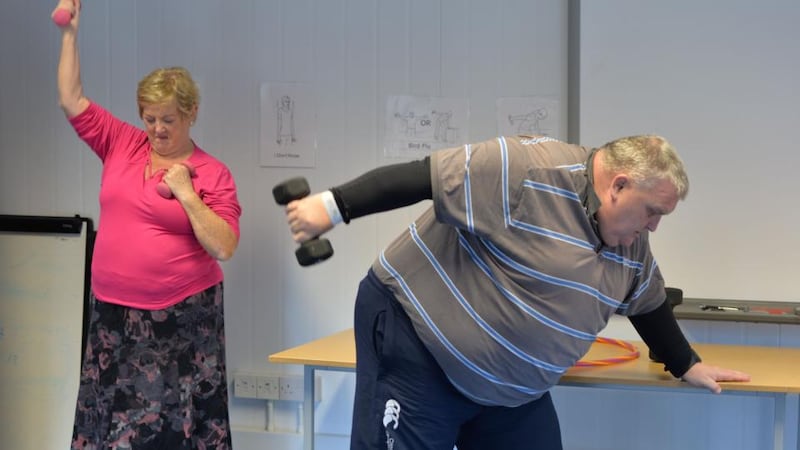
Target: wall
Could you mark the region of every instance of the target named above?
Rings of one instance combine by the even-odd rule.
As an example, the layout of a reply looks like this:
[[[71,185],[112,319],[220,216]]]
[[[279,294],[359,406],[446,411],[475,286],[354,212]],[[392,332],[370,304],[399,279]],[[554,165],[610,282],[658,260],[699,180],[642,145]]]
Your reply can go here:
[[[688,199],[663,220],[651,243],[668,283],[682,288],[686,297],[782,301],[796,302],[800,296],[795,281],[800,238],[795,229],[800,213],[796,207],[795,167],[800,163],[795,128],[800,121],[800,91],[796,75],[800,70],[799,31],[795,24],[800,20],[800,3],[790,0],[770,0],[756,5],[746,0],[698,2],[687,0],[672,2],[611,0],[603,2],[583,1],[581,6],[580,135],[583,141],[604,142],[618,135],[649,133],[663,134],[677,147],[687,165],[691,184]]]
[[[195,75],[202,91],[200,114],[192,135],[200,146],[228,164],[236,178],[243,210],[241,244],[234,258],[223,265],[226,275],[226,313],[229,372],[300,370],[268,365],[268,354],[350,326],[355,287],[380,249],[420,212],[425,204],[360,220],[334,230],[329,236],[337,253],[332,261],[305,270],[297,266],[281,210],[268,194],[276,183],[293,175],[307,176],[314,190],[325,189],[380,164],[395,162],[382,154],[386,98],[397,95],[461,98],[469,101],[468,140],[489,139],[497,134],[495,106],[499,97],[544,96],[566,101],[566,3],[558,0],[437,0],[233,0],[117,0],[105,2],[84,1],[80,42],[85,93],[127,121],[138,123],[134,88],[141,77],[157,66],[184,65]],[[57,105],[55,74],[61,38],[48,17],[56,2],[15,0],[6,5],[0,24],[0,214],[84,215],[99,221],[97,197],[101,167],[95,156],[74,136]],[[316,104],[317,167],[292,169],[259,166],[259,89],[263,83],[291,83],[310,85]],[[237,449],[300,449],[293,406],[277,405],[273,426],[288,433],[264,433],[267,421],[264,402],[233,398],[231,412]],[[345,448],[353,380],[333,375],[324,380],[319,426],[328,448]],[[566,138],[566,108],[562,105],[560,137]]]
[[[229,164],[236,178],[243,207],[241,246],[233,259],[224,264],[229,372],[300,370],[268,365],[268,354],[350,327],[355,287],[378,251],[422,209],[423,205],[358,220],[329,234],[337,253],[332,260],[314,268],[298,268],[280,208],[274,205],[269,192],[276,183],[293,175],[305,175],[316,191],[337,184],[376,165],[393,162],[382,153],[386,99],[392,95],[459,97],[469,99],[469,140],[488,139],[496,134],[495,104],[498,97],[549,96],[567,102],[567,2],[558,0],[386,1],[350,0],[118,0],[85,3],[80,41],[86,93],[123,118],[136,124],[135,83],[154,66],[185,65],[198,78],[203,94],[199,119],[192,135],[201,146]],[[49,20],[50,2],[11,1],[0,20],[0,213],[97,216],[100,163],[71,132],[56,104],[55,73],[59,44],[58,32]],[[673,398],[656,394],[580,391],[558,388],[556,392],[567,448],[588,450],[657,448],[758,449],[770,435],[770,398],[744,399]],[[317,159],[315,168],[293,169],[259,166],[259,87],[265,82],[297,82],[312,86],[316,102]],[[270,423],[282,432],[268,433],[265,402],[233,398],[231,411],[236,449],[300,449],[294,406],[278,405]],[[351,375],[329,374],[323,380],[323,400],[318,407],[319,449],[346,449],[353,386]],[[800,341],[796,328],[702,323],[684,325],[691,340],[798,346]],[[745,63],[752,77],[764,77],[760,90],[743,92],[752,105],[764,98],[781,99],[770,84],[797,72],[755,70]],[[611,112],[592,123],[610,136],[650,128],[637,121],[605,123]],[[718,208],[703,208],[708,218],[730,222],[736,201]],[[695,2],[680,9],[653,9],[655,16],[692,17]],[[718,161],[709,153],[695,153],[689,158],[692,172]],[[780,161],[797,161],[790,146],[770,146],[769,153]],[[753,202],[752,217],[769,217],[776,208],[763,212],[773,198],[768,196]],[[635,22],[607,16],[594,26],[612,28],[634,27]],[[676,119],[645,103],[640,106],[666,127]],[[668,68],[688,78],[701,55]],[[692,202],[715,183],[694,175]],[[735,50],[748,62],[762,54],[745,40]],[[795,38],[783,41],[779,32],[774,40],[790,62]],[[633,338],[624,320],[612,323],[608,333]],[[686,231],[678,219],[680,212],[657,235]],[[704,259],[702,238],[681,254]],[[645,11],[662,3],[628,2],[627,7]],[[584,135],[586,145],[600,145],[606,134]],[[703,105],[707,116],[728,113],[711,103]],[[743,239],[728,226],[720,239]],[[753,25],[745,20],[738,28],[745,37]],[[669,252],[673,240],[664,240],[658,254]],[[708,143],[725,134],[715,129],[703,143]],[[737,131],[746,129],[748,115],[734,126]],[[728,168],[726,172],[747,171],[748,164]],[[689,141],[679,138],[678,148],[690,150]],[[702,47],[687,41],[680,52]],[[724,254],[726,262],[735,261],[739,253]],[[787,184],[790,177],[780,170],[777,177]],[[777,2],[773,5],[795,11],[793,5]],[[720,44],[713,55],[732,50]],[[753,185],[765,178],[742,177]],[[788,423],[797,423],[796,404]],[[737,430],[727,434],[711,432],[720,428]],[[722,230],[716,227],[702,236],[714,236]],[[679,40],[679,29],[665,38]],[[619,105],[613,96],[606,105]],[[648,95],[664,89],[647,89]]]
[[[799,217],[794,202],[793,172],[799,161],[794,145],[800,95],[795,74],[800,70],[797,45],[800,34],[795,24],[800,17],[800,4],[790,0],[773,0],[756,4],[745,0],[698,2],[682,0],[672,2],[609,0],[605,2],[580,1],[579,100],[579,135],[582,142],[602,143],[620,135],[654,133],[666,136],[678,149],[686,163],[691,183],[689,198],[664,220],[650,241],[668,285],[682,288],[686,297],[797,302],[796,259],[800,244],[794,225]],[[611,449],[663,448],[720,449],[762,449],[770,445],[774,403],[769,397],[715,398],[681,395],[676,398],[642,393],[597,392],[587,403],[575,389],[559,389],[566,440],[574,448]],[[727,322],[683,321],[682,326],[690,341],[800,347],[800,326]],[[636,337],[628,325],[618,320],[608,328],[612,335]],[[786,426],[798,429],[798,407],[796,401],[787,407]],[[604,418],[606,404],[615,403],[612,420]],[[798,442],[786,442],[784,448],[796,448]],[[624,431],[612,426],[624,422]]]

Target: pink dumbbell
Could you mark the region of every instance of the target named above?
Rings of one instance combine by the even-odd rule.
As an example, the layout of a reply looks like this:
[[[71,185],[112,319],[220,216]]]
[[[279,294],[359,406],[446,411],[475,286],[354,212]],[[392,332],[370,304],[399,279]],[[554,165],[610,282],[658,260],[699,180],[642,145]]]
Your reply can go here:
[[[65,27],[69,24],[73,17],[73,13],[72,12],[76,6],[73,0],[59,0],[57,6],[53,11],[51,15],[52,20],[57,26],[61,27]]]
[[[164,198],[169,199],[173,197],[173,194],[168,185],[164,181],[160,181],[156,186],[156,192]],[[194,178],[197,176],[195,169],[193,165],[187,161],[179,163],[183,165],[189,170],[190,177]]]
[[[52,19],[55,24],[60,27],[64,27],[68,25],[72,19],[72,14],[69,9],[59,7],[55,9],[51,16]]]

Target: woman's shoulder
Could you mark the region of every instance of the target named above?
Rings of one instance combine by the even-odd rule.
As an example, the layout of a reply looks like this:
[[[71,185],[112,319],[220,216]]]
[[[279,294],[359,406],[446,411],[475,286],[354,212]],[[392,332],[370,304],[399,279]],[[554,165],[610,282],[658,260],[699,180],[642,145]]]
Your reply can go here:
[[[196,170],[212,175],[221,176],[232,176],[229,168],[222,160],[207,152],[198,146],[195,146],[194,152],[192,154],[187,160]]]

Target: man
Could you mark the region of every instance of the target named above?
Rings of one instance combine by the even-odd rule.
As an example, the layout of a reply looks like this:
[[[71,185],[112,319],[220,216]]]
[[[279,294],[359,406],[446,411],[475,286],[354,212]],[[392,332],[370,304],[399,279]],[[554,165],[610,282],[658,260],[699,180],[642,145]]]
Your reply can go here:
[[[541,136],[517,136],[441,150],[422,160],[378,168],[334,189],[287,204],[287,218],[294,240],[300,243],[354,218],[432,198],[434,204],[381,253],[360,285],[355,308],[357,367],[351,449],[388,449],[466,450],[491,448],[553,450],[562,449],[558,420],[548,391],[586,352],[613,313],[628,316],[640,335],[671,373],[693,385],[720,392],[718,381],[747,381],[748,374],[703,364],[682,334],[666,300],[664,281],[649,248],[648,236],[688,193],[688,181],[683,164],[672,146],[660,136],[636,136],[619,139],[593,150]]]

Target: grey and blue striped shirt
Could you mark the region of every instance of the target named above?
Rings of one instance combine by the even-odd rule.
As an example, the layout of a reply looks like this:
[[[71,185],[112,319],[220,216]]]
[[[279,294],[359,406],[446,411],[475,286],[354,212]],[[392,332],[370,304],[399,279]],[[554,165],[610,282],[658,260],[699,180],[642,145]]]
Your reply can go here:
[[[560,376],[586,353],[599,332],[605,327],[612,314],[639,314],[653,310],[664,301],[663,280],[650,250],[647,233],[642,233],[630,248],[603,246],[592,215],[598,203],[589,177],[590,151],[583,147],[563,143],[547,137],[509,137],[438,151],[431,155],[433,205],[383,251],[372,267],[379,279],[391,289],[407,313],[421,339],[452,382],[466,396],[484,405],[517,406],[537,398],[559,381]]]

